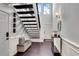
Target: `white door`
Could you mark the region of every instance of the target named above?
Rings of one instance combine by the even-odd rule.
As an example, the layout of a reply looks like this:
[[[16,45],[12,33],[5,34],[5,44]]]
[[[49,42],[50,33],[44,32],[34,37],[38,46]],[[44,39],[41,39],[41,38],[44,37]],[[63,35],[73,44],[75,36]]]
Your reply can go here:
[[[8,23],[8,17],[9,15],[5,12],[0,10],[0,56],[8,56],[9,54],[9,42],[6,38],[6,33],[9,32],[8,28],[9,30]]]

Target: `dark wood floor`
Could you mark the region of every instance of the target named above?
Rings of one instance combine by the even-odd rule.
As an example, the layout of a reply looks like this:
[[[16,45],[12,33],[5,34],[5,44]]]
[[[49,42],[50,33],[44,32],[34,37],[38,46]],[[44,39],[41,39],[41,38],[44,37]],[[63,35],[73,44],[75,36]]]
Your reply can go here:
[[[51,43],[53,42],[49,41],[45,41],[44,43],[32,43],[32,46],[24,53],[18,53],[17,56],[53,56],[52,49],[51,51],[52,44]]]

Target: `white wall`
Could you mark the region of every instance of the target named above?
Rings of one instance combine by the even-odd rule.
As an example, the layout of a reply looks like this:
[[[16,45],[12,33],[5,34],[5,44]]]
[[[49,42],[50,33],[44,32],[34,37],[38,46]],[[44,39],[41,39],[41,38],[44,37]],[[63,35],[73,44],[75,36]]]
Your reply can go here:
[[[78,33],[79,29],[79,26],[78,28],[79,22],[78,18],[79,20],[79,4],[75,3],[68,3],[70,4],[67,3],[63,4],[65,3],[62,4],[56,4],[56,8],[62,8],[61,9],[62,16],[61,14],[62,18],[62,28],[60,34],[62,38],[63,36],[62,49],[62,55],[75,55],[73,56],[78,55],[79,55],[79,53],[78,49],[79,51],[79,45],[78,47],[79,43],[79,31]],[[56,20],[58,19],[54,19],[52,20]],[[58,10],[59,9],[57,9],[57,10]],[[78,51],[78,52],[77,52],[77,51]]]
[[[50,4],[49,9],[49,14],[44,14],[44,12],[45,12],[43,8],[45,7],[42,7],[43,10],[41,10],[40,17],[41,29],[41,33],[42,35],[41,36],[45,39],[51,39],[52,27],[52,4]]]
[[[20,21],[19,17],[17,15],[16,18],[16,33],[13,33],[13,12],[15,12],[13,8],[12,9],[11,4],[9,7],[9,4],[7,4],[3,3],[5,4],[0,4],[0,10],[1,10],[9,14],[9,36],[10,34],[9,39],[9,43],[8,47],[9,45],[8,52],[9,50],[8,54],[11,56],[16,54],[17,52],[17,46],[19,38],[19,37],[23,37],[27,40],[31,40],[30,39],[28,35],[25,31],[23,27],[21,22]],[[4,52],[3,50],[2,52]],[[7,19],[7,21],[8,21],[8,20]]]
[[[17,53],[17,45],[19,42],[19,37],[23,37],[27,40],[29,40],[30,39],[26,32],[25,31],[22,25],[22,23],[21,23],[19,18],[18,17],[17,15],[16,20],[16,33],[13,33],[13,16],[12,15],[14,14],[10,14],[9,23],[9,30],[10,36],[9,43],[10,51],[9,49],[10,53],[9,51],[10,55],[13,55]]]
[[[4,44],[6,49],[4,52],[4,49],[1,50],[1,49],[0,50],[1,51],[0,54],[1,55],[9,55],[9,41],[5,39],[4,38],[3,45],[0,41],[0,45],[1,45],[4,47]],[[7,5],[9,4],[0,4],[0,10],[7,13],[8,14],[7,18],[9,17],[9,13],[10,14],[14,11]],[[8,20],[7,21],[9,20],[4,18],[4,20]],[[5,44],[7,41],[8,43],[5,45]],[[5,36],[6,36],[5,32],[4,35]],[[5,51],[8,50],[7,53]],[[6,28],[5,26],[6,30],[8,29]],[[0,47],[1,48],[3,48],[1,46]],[[5,17],[4,15],[3,17]],[[5,22],[4,23],[5,25]],[[8,24],[8,23],[7,22],[7,24]],[[9,26],[8,25],[8,27],[9,27]],[[1,52],[2,52],[2,53],[1,54]],[[4,54],[5,53],[7,54]]]
[[[54,3],[52,8],[53,10],[52,11],[53,15],[52,19],[53,17],[52,21],[53,20],[52,24],[53,22],[53,25],[52,28],[53,26],[52,30],[53,32],[58,30],[57,27],[57,19],[55,13],[56,12],[58,12],[57,5],[55,4]]]
[[[21,22],[17,14],[16,17],[16,33],[13,33],[13,12],[10,14],[9,21],[9,31],[10,35],[9,44],[10,49],[9,47],[9,55],[15,55],[17,52],[17,44],[19,43],[19,39],[20,37],[24,37],[26,41],[27,40],[31,40],[30,39],[28,35]],[[15,12],[14,8],[13,10]]]
[[[51,24],[52,20],[51,22],[52,18],[51,20],[51,15],[40,15],[41,19],[42,17],[41,22],[41,29],[45,40],[46,39],[51,39],[52,26],[52,22]]]

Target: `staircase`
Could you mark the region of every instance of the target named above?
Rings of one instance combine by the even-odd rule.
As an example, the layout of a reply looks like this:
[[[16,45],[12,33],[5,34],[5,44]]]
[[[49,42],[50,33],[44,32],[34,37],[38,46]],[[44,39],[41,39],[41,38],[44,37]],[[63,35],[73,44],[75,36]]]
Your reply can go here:
[[[28,3],[30,4],[24,3],[20,3],[22,4],[13,4],[11,5],[15,8],[14,9],[19,17],[25,29],[30,37],[30,38],[34,39],[32,38],[36,39],[34,38],[40,38],[40,27],[41,29],[39,16],[38,8],[37,4]]]

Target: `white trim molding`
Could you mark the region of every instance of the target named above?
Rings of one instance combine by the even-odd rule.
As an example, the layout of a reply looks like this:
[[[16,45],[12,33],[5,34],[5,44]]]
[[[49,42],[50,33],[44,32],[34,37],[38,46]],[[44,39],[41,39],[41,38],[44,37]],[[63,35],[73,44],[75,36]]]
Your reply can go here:
[[[67,46],[71,49],[77,54],[79,55],[79,44],[77,44],[72,41],[71,41],[68,39],[61,36],[62,40],[62,44],[63,46],[63,42],[67,43],[66,47]]]

